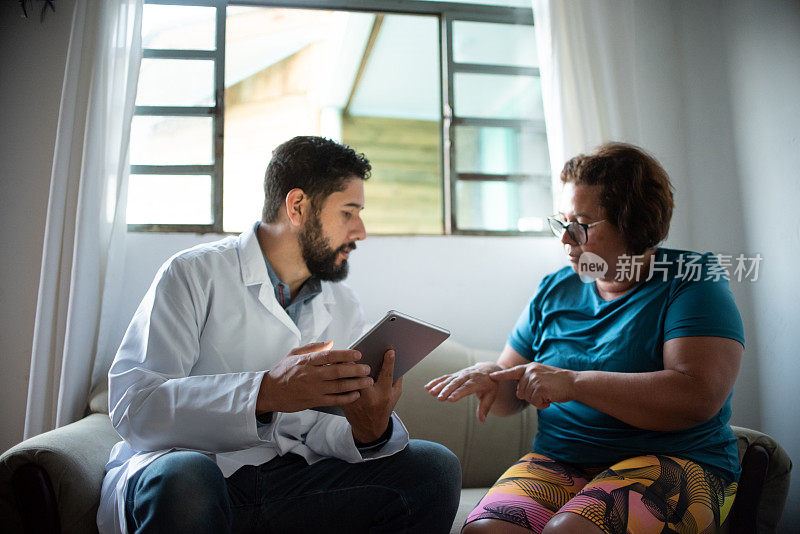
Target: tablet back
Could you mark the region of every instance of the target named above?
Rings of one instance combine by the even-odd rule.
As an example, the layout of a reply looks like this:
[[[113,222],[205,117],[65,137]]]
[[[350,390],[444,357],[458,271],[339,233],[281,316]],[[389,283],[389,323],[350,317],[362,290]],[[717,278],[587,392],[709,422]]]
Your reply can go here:
[[[450,336],[450,332],[444,329],[393,310],[392,310],[349,348],[360,351],[363,356],[359,362],[368,364],[371,369],[369,376],[376,380],[380,372],[385,352],[391,349],[395,350],[395,363],[393,375],[395,381],[418,363]],[[343,416],[341,408],[336,406],[312,408],[315,410]]]
[[[393,310],[350,347],[362,353],[361,363],[365,363],[371,366],[370,376],[376,381],[382,365],[385,352],[391,349],[395,350],[395,366],[393,376],[395,380],[399,378],[425,357],[451,335],[449,331]]]

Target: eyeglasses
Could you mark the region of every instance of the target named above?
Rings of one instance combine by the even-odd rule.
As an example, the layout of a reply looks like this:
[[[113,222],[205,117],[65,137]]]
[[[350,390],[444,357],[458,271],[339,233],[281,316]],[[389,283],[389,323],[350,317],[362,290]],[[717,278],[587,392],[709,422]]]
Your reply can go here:
[[[572,240],[579,246],[586,244],[588,241],[588,230],[593,227],[601,223],[606,221],[606,219],[601,220],[590,224],[586,224],[577,222],[568,222],[563,220],[556,215],[547,218],[552,232],[558,238],[562,238],[565,229]]]

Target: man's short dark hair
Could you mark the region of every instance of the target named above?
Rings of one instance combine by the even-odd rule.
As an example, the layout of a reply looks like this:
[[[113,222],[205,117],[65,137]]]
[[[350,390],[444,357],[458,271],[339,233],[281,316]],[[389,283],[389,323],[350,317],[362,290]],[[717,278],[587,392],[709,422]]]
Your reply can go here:
[[[640,148],[630,144],[616,142],[603,144],[591,155],[578,155],[566,162],[561,174],[561,182],[600,187],[600,203],[606,213],[606,218],[622,232],[629,251],[634,254],[642,254],[648,249],[655,246],[667,237],[674,205],[673,190],[668,174],[655,158]]]
[[[371,166],[367,158],[353,149],[326,138],[314,136],[298,136],[276,147],[266,170],[264,185],[265,198],[261,221],[268,223],[276,221],[289,191],[296,188],[302,189],[310,198],[312,206],[318,212],[323,202],[331,193],[344,190],[346,182],[355,176],[363,180],[369,179]]]

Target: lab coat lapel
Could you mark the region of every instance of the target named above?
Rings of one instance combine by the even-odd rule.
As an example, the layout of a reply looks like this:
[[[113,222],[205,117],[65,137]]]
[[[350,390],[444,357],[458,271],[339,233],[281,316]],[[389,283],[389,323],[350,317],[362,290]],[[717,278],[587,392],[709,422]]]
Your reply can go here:
[[[257,223],[239,236],[239,256],[244,284],[248,286],[260,285],[258,299],[265,309],[275,317],[278,321],[295,335],[299,343],[301,339],[300,331],[276,299],[273,286],[268,275],[266,265],[256,234]]]
[[[286,312],[284,308],[280,306],[275,296],[274,288],[268,278],[262,282],[259,292],[258,298],[262,305],[296,336],[299,342],[301,338],[301,332]]]
[[[310,317],[307,316],[301,319],[301,325],[310,327],[309,329],[303,328],[304,331],[308,333],[309,337],[303,340],[303,344],[319,341],[329,341],[319,339],[320,337],[330,324],[332,320],[332,316],[329,310],[330,306],[336,302],[329,284],[323,281],[321,294],[311,300],[310,313]]]

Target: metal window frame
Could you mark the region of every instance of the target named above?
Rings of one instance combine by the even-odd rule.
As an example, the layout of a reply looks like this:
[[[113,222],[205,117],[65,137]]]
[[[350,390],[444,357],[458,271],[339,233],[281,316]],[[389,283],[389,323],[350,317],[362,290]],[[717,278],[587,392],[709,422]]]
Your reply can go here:
[[[209,225],[144,224],[140,225],[128,224],[128,231],[145,232],[169,232],[224,233],[222,226],[224,135],[224,79],[226,6],[244,6],[428,15],[439,17],[440,40],[441,134],[442,218],[444,235],[490,235],[494,236],[549,235],[545,232],[477,230],[458,228],[456,217],[456,185],[458,181],[517,181],[529,179],[550,179],[549,175],[458,173],[455,167],[454,131],[457,125],[499,126],[521,129],[525,127],[545,133],[544,122],[516,119],[495,119],[455,116],[454,111],[453,79],[456,72],[539,76],[539,68],[453,62],[452,25],[454,21],[486,22],[534,25],[532,9],[512,7],[451,2],[407,0],[145,0],[145,4],[213,7],[217,9],[215,50],[181,50],[143,49],[143,58],[178,59],[213,59],[215,63],[215,105],[211,107],[137,106],[135,115],[200,116],[213,116],[214,165],[151,166],[131,165],[131,174],[211,174],[213,186],[213,223]]]
[[[450,197],[450,201],[447,225],[449,234],[460,235],[548,235],[542,231],[495,230],[460,228],[457,219],[457,182],[520,182],[528,180],[546,180],[549,184],[551,176],[540,174],[516,173],[512,174],[461,173],[456,170],[455,136],[456,126],[489,126],[510,128],[518,131],[525,129],[546,134],[544,120],[485,118],[456,115],[454,100],[454,76],[459,73],[468,73],[540,77],[539,67],[526,67],[473,63],[455,62],[453,51],[453,22],[472,19],[462,17],[460,13],[447,11],[442,16],[442,48],[447,51],[446,60],[442,62],[442,75],[447,87],[447,100],[443,108],[443,126],[447,140],[446,161],[444,171],[444,177]],[[532,12],[530,22],[509,19],[497,22],[533,25]]]
[[[203,234],[208,233],[223,233],[223,214],[224,110],[224,80],[226,12],[227,2],[223,0],[145,0],[145,4],[196,7],[210,7],[216,9],[215,28],[215,50],[155,49],[143,49],[142,58],[190,60],[214,60],[214,106],[136,106],[134,116],[196,117],[212,117],[212,146],[213,162],[209,165],[130,165],[130,174],[146,174],[184,175],[191,174],[210,175],[212,183],[212,224],[127,224],[128,232],[144,232],[165,233],[174,232]]]

